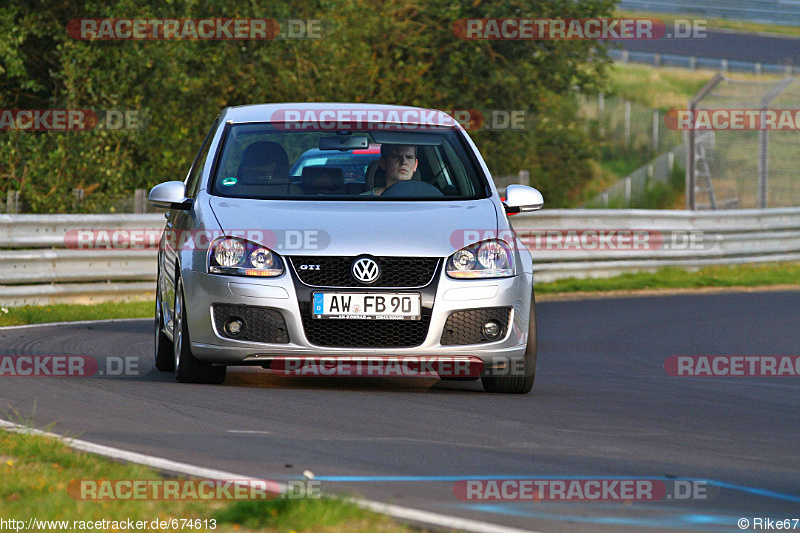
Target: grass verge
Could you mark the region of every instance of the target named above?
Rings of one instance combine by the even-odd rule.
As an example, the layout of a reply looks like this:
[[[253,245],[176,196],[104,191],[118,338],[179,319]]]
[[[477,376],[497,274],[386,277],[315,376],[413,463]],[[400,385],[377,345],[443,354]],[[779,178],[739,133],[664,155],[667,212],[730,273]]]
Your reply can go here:
[[[578,292],[619,291],[654,289],[676,289],[718,287],[754,287],[780,285],[791,285],[800,287],[800,263],[771,263],[760,265],[719,266],[704,267],[692,272],[678,268],[665,268],[652,273],[641,272],[624,274],[609,278],[583,279],[570,278],[547,283],[538,283],[535,287],[537,294],[548,294]]]
[[[0,326],[6,326],[68,321],[91,320],[126,318],[145,318],[154,316],[154,301],[140,301],[138,302],[111,302],[89,305],[67,304],[58,304],[43,306],[34,306],[6,307],[0,308]]]
[[[1,518],[27,521],[31,518],[54,521],[68,520],[71,530],[74,521],[145,521],[179,519],[216,520],[217,529],[192,528],[193,531],[238,532],[261,531],[275,532],[304,531],[335,533],[348,531],[367,532],[406,532],[410,530],[385,516],[364,510],[353,504],[338,499],[302,500],[242,501],[237,502],[122,500],[96,501],[73,499],[67,490],[71,480],[150,480],[163,478],[156,471],[142,466],[116,463],[106,459],[73,450],[57,439],[9,432],[0,430],[0,514]]]
[[[760,32],[791,36],[800,36],[800,28],[794,26],[762,23],[739,20],[709,18],[703,18],[703,15],[696,13],[679,14],[673,13],[653,13],[634,11],[619,10],[615,13],[615,17],[622,18],[654,18],[669,23],[673,22],[677,19],[686,20],[693,20],[700,19],[705,21],[705,27],[709,29],[724,29],[751,33]]]
[[[674,109],[685,109],[690,99],[694,97],[701,88],[718,73],[714,70],[694,70],[671,67],[657,67],[646,65],[614,63],[609,70],[609,88],[606,96],[625,99],[664,112]],[[759,75],[735,72],[729,72],[725,75],[734,80],[762,81],[783,79],[782,75],[764,74]]]

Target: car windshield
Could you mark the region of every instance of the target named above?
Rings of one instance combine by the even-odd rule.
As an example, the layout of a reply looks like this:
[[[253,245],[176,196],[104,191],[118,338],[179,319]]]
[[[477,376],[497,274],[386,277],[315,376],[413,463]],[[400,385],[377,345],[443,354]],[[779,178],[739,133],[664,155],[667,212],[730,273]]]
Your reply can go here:
[[[229,125],[210,188],[212,194],[223,197],[261,199],[336,200],[460,200],[486,198],[486,186],[457,132],[448,128],[414,131],[369,130],[340,132],[322,131],[287,131],[271,124],[248,124]]]

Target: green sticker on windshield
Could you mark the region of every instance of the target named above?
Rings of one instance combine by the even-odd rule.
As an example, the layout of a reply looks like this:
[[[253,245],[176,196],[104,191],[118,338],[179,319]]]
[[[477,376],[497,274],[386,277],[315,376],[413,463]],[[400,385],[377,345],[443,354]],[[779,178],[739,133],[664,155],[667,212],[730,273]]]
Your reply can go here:
[[[230,186],[235,185],[238,181],[236,177],[227,177],[222,180],[222,185],[226,186]]]

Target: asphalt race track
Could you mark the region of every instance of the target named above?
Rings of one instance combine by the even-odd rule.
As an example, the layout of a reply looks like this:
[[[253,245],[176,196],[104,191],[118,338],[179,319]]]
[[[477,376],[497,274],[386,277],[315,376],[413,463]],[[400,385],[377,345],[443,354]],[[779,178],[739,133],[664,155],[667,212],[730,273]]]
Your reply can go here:
[[[800,38],[788,36],[745,33],[726,30],[718,30],[706,29],[704,38],[665,38],[653,40],[620,40],[623,49],[631,51],[644,52],[723,59],[734,61],[758,62],[770,64],[800,66]],[[669,32],[673,33],[670,26]]]
[[[668,530],[735,531],[738,518],[800,518],[800,377],[669,377],[663,363],[671,355],[800,355],[800,292],[768,292],[540,303],[538,307],[540,356],[535,392],[523,397],[485,394],[478,382],[441,382],[431,379],[292,378],[276,376],[259,369],[233,370],[223,386],[182,385],[152,368],[152,320],[141,320],[0,330],[0,355],[90,355],[102,362],[108,357],[139,357],[139,377],[0,377],[0,411],[11,421],[33,418],[33,425],[93,442],[201,466],[270,479],[296,479],[310,469],[327,492],[338,491],[410,507],[537,531],[649,531]],[[606,479],[611,478],[670,480],[674,477],[705,481],[714,494],[709,500],[632,502],[465,502],[453,495],[456,480],[496,478]]]

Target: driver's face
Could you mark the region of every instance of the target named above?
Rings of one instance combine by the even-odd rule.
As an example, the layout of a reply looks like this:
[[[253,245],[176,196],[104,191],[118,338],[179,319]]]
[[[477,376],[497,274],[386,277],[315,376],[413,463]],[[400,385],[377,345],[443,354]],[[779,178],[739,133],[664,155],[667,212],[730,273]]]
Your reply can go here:
[[[397,182],[411,179],[417,168],[418,164],[413,146],[400,146],[385,158],[381,158],[381,166],[385,172],[387,187],[392,184]]]

